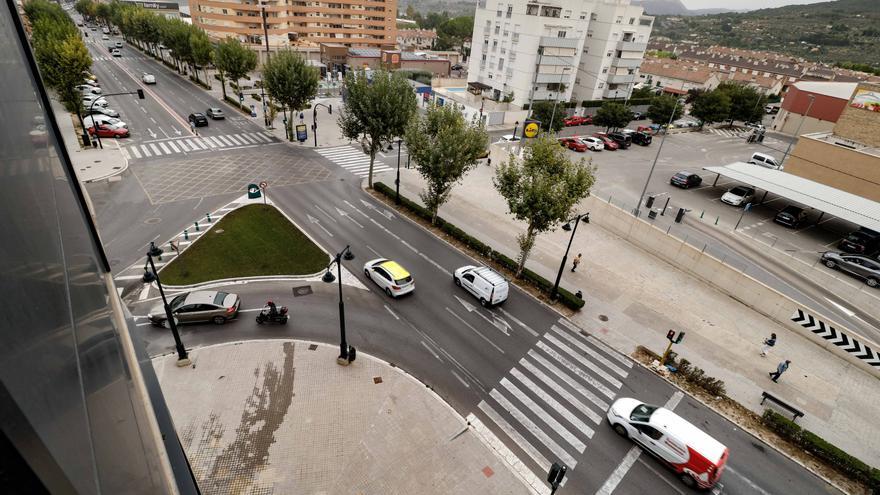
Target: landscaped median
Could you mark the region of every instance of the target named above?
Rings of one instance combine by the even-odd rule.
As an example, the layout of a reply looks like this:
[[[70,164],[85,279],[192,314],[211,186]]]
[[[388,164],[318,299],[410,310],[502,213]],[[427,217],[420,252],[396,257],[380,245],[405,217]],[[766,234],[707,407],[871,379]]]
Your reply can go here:
[[[174,286],[185,286],[217,280],[265,276],[294,276],[313,275],[323,270],[329,261],[328,255],[285,217],[278,209],[271,205],[251,204],[231,211],[205,232],[188,248],[161,269],[160,273],[163,284]]]
[[[510,273],[515,273],[517,266],[516,261],[497,251],[438,216],[436,227],[480,256],[495,264],[500,268]],[[552,289],[554,283],[525,268],[522,273],[522,278],[517,280],[548,294]],[[558,287],[558,298],[560,303],[573,310],[578,310],[586,304],[583,299],[577,297],[566,289]],[[430,224],[432,216],[430,212],[420,205],[401,195],[401,205],[415,215]],[[395,198],[395,191],[383,183],[378,182],[374,184],[374,190],[391,199]]]

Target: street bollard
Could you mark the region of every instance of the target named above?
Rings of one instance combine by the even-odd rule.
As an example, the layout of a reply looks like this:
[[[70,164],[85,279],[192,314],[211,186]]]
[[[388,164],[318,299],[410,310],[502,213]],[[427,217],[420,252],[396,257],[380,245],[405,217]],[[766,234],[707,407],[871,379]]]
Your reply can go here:
[[[716,216],[716,220],[714,224],[717,225],[718,225],[718,224],[720,217],[719,215],[717,218]]]
[[[206,215],[207,223],[211,223],[212,221],[210,214],[211,213],[206,213]]]
[[[704,209],[701,213],[700,218],[701,219],[703,219],[705,211]]]
[[[194,221],[195,229],[196,231],[200,231],[199,223],[196,221],[195,223]]]
[[[189,236],[188,231],[187,229],[184,229],[183,234],[184,234],[184,238],[187,242],[189,240]]]

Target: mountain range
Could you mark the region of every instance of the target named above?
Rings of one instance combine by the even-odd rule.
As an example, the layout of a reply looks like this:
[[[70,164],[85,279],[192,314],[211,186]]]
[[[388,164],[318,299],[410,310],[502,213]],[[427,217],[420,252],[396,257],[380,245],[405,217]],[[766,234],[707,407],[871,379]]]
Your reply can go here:
[[[692,10],[687,8],[680,0],[633,0],[633,4],[643,6],[647,15],[700,15],[732,12],[731,10],[722,8],[696,9]]]

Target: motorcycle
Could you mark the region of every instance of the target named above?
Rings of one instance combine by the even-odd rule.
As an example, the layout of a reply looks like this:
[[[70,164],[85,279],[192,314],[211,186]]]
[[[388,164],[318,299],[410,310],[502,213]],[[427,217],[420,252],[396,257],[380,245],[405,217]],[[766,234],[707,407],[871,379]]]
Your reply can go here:
[[[269,301],[266,306],[265,305],[256,317],[256,323],[261,324],[268,322],[286,324],[289,318],[288,312],[288,308],[284,306],[277,308],[275,304],[271,301]]]

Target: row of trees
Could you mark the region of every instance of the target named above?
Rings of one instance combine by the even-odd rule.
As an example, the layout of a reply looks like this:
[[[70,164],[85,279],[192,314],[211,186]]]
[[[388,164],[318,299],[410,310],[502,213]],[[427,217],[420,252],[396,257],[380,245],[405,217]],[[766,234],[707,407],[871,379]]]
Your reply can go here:
[[[593,124],[604,127],[608,130],[626,127],[633,120],[634,114],[630,107],[619,102],[607,101],[602,104],[593,117]],[[565,105],[547,101],[536,101],[532,107],[532,118],[541,122],[542,130],[549,132],[558,132],[564,125]],[[680,117],[683,112],[683,105],[679,104],[675,98],[668,96],[660,96],[653,98],[646,115],[654,123],[663,125]]]
[[[32,0],[22,5],[31,30],[31,40],[35,57],[42,77],[45,83],[57,92],[59,99],[68,111],[79,113],[82,107],[80,91],[75,87],[83,83],[85,71],[90,69],[92,60],[76,26],[60,5],[46,0]]]
[[[704,124],[708,124],[730,120],[749,122],[762,120],[764,109],[768,101],[768,97],[753,88],[735,83],[724,83],[711,91],[698,92],[692,102],[691,114]]]

